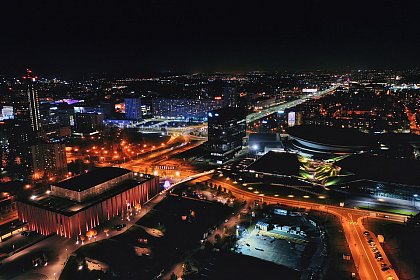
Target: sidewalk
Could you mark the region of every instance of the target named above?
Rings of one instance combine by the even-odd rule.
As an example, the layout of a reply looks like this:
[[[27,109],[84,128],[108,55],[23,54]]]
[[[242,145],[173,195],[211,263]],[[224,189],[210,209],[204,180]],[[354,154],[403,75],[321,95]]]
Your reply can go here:
[[[82,245],[80,239],[78,244],[75,239],[69,239],[55,235],[48,238],[46,237],[43,239],[22,249],[3,261],[3,267],[8,265],[9,271],[4,272],[9,274],[9,276],[3,275],[8,279],[52,279],[56,280],[60,278],[61,273],[66,263],[68,257],[81,247],[81,246],[105,239],[114,237],[123,233],[135,224],[166,196],[164,192],[163,194],[159,194],[149,200],[143,207],[137,215],[132,216],[131,221],[126,220],[122,221],[120,217],[115,218],[107,222],[96,229],[98,231],[98,235],[90,240],[85,240],[83,245]],[[48,252],[48,265],[46,266],[21,272],[11,269],[11,267],[15,267],[13,263],[14,262],[31,255],[32,251],[43,251]],[[128,225],[120,231],[114,230],[110,230],[107,237],[103,230],[107,228],[111,229],[114,224],[119,224],[121,223],[125,223]]]

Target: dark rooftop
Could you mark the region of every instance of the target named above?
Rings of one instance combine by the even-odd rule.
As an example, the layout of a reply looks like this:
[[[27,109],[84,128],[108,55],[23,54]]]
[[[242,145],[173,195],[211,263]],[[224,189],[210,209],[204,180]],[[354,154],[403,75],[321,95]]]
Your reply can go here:
[[[209,110],[208,115],[209,119],[215,120],[216,118],[221,119],[229,119],[246,118],[246,111],[240,108],[232,107],[224,107],[216,110],[210,111]]]
[[[339,166],[345,170],[351,172],[364,179],[385,182],[408,185],[420,186],[420,161],[409,159],[388,158],[381,156],[365,154],[359,154],[350,156],[336,163]]]
[[[63,188],[74,191],[83,191],[110,180],[128,173],[133,172],[129,170],[121,168],[113,167],[102,167],[104,168],[99,168],[87,173],[56,183],[55,186]]]
[[[249,142],[279,142],[280,144],[280,138],[279,134],[271,133],[253,133],[249,134]]]
[[[377,144],[375,140],[370,134],[363,133],[358,130],[354,129],[345,129],[327,126],[300,125],[302,126],[294,126],[287,129],[288,132],[292,137],[301,139],[309,142],[328,145],[337,146],[355,147],[356,146],[373,146]]]
[[[299,169],[300,163],[296,154],[288,153],[282,153],[270,151],[246,168],[246,170],[253,170],[258,172],[271,173],[281,175],[288,175],[290,176],[295,175],[299,175]]]

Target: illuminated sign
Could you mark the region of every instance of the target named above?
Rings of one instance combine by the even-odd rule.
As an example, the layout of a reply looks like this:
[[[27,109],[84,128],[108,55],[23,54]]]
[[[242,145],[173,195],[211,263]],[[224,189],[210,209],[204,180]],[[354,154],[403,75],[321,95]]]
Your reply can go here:
[[[318,90],[315,88],[305,88],[301,90],[303,91],[301,92],[306,93],[316,93]]]
[[[292,111],[293,112],[289,112],[288,115],[288,126],[290,127],[295,125],[296,117],[296,113]]]
[[[167,180],[165,180],[163,187],[165,190],[169,188],[171,185],[169,181]]]

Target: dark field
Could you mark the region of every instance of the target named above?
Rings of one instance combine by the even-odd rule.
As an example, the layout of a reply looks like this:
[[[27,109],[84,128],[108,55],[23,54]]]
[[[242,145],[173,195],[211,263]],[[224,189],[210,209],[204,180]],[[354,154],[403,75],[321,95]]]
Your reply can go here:
[[[77,251],[78,254],[100,261],[108,265],[114,274],[115,279],[152,279],[163,269],[169,267],[182,258],[187,251],[197,246],[204,233],[209,228],[219,223],[231,212],[231,208],[218,203],[211,203],[173,196],[169,196],[148,213],[135,225],[122,234],[109,239],[84,246]],[[93,273],[84,273],[77,271],[73,265],[74,269],[68,269],[61,275],[60,279],[90,279]],[[151,252],[149,256],[139,256],[135,253],[134,246],[150,248]],[[164,233],[164,237],[153,237],[144,230],[145,227],[159,229]],[[148,239],[147,245],[138,243],[138,238],[144,238]],[[190,215],[190,210],[194,212],[195,218]],[[187,220],[183,220],[181,216],[187,216]],[[107,279],[105,274],[101,279]]]

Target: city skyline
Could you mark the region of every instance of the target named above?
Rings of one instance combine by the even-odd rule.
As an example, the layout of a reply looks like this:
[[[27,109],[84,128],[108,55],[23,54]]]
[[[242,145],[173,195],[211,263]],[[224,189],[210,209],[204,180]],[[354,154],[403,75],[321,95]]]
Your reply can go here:
[[[357,2],[347,5],[338,5],[332,1],[309,1],[274,3],[270,1],[254,2],[206,2],[150,0],[131,2],[121,5],[106,2],[74,3],[58,4],[29,2],[22,5],[12,2],[6,3],[0,23],[6,27],[0,40],[0,68],[2,73],[18,74],[20,69],[34,68],[40,73],[80,76],[93,72],[103,72],[119,74],[134,74],[148,72],[205,72],[220,71],[227,72],[301,70],[389,69],[420,67],[417,51],[420,47],[417,11],[420,7],[418,2],[379,1]]]
[[[417,279],[420,274],[420,122],[420,46],[419,1],[372,0],[341,3],[329,0],[267,1],[229,1],[157,0],[117,1],[93,0],[80,2],[12,1],[3,4],[0,13],[0,221],[0,279],[24,280],[124,280],[147,279],[159,280],[256,279],[316,280],[382,280]]]

